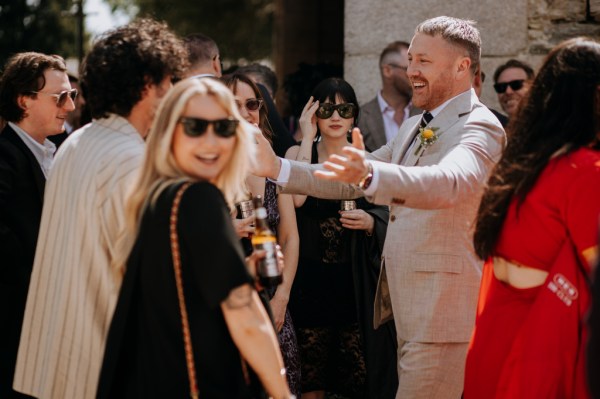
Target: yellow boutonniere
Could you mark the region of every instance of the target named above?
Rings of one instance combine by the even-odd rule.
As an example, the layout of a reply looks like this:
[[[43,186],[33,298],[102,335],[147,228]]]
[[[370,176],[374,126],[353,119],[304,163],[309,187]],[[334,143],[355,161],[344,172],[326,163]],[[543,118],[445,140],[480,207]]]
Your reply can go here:
[[[418,138],[420,143],[416,150],[414,154],[416,156],[420,151],[424,150],[436,142],[438,138],[438,134],[435,133],[440,129],[436,127],[426,127],[424,128],[420,127],[419,129]]]

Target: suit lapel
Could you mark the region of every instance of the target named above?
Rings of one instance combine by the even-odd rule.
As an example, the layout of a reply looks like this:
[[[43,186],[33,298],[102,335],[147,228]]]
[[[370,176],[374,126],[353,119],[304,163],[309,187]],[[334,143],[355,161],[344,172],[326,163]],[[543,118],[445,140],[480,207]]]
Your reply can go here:
[[[378,149],[386,143],[385,129],[383,121],[383,117],[376,98],[363,106],[362,112],[364,113],[364,120],[369,129],[368,143],[366,143],[373,151]]]
[[[403,159],[405,154],[413,140],[417,131],[420,122],[420,118],[416,118],[416,122],[407,122],[403,124],[397,137],[395,138],[400,142],[399,151],[395,152],[392,162],[397,164],[401,164],[401,160]],[[406,130],[402,129],[406,126]]]
[[[376,109],[372,116],[373,127],[375,134],[373,137],[374,139],[374,143],[375,149],[379,149],[381,146],[385,145],[387,141],[386,138],[385,128],[383,120],[383,116],[379,107],[378,102],[376,105]]]
[[[8,124],[6,126],[2,132],[2,135],[5,137],[27,157],[29,161],[34,179],[34,181],[38,189],[38,193],[41,201],[43,201],[44,192],[46,179],[37,160],[33,154],[21,139]]]
[[[435,146],[440,145],[442,140],[444,140],[444,136],[448,131],[452,130],[453,125],[455,125],[462,116],[471,112],[473,108],[472,98],[475,94],[471,90],[458,96],[444,107],[440,113],[428,124],[428,127],[437,127],[436,135],[438,136],[438,141],[432,145]],[[417,165],[420,157],[428,152],[428,149],[421,151],[416,155],[414,154],[416,147],[407,155],[406,160],[402,165],[409,166],[413,166]],[[401,153],[404,154],[412,142],[410,139]],[[413,132],[416,132],[420,120],[419,118]]]

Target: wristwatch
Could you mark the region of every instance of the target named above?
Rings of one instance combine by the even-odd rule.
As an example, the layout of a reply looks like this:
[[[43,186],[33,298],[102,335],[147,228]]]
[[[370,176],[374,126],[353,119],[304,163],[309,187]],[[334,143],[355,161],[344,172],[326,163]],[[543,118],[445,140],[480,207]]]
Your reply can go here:
[[[358,188],[364,191],[365,190],[369,187],[372,181],[373,177],[373,167],[370,162],[369,164],[368,162],[368,171],[366,175],[361,179],[357,185]]]

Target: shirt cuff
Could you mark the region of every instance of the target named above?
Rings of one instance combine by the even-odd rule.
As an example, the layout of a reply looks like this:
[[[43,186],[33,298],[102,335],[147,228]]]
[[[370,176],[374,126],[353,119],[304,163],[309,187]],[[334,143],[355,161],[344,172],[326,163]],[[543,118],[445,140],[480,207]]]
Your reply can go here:
[[[372,163],[371,164],[373,172],[373,176],[370,184],[368,188],[362,191],[365,197],[370,197],[374,195],[377,189],[379,177],[379,175],[376,164]]]
[[[284,158],[280,158],[281,163],[280,168],[279,175],[278,175],[276,180],[269,179],[278,185],[284,187],[286,186],[289,180],[290,175],[291,171],[291,166],[290,161]]]

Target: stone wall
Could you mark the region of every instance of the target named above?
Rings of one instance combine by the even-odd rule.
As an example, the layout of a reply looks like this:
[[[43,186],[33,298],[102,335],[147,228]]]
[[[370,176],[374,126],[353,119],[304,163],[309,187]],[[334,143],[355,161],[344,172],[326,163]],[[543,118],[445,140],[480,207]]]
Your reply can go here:
[[[344,46],[345,50],[345,78],[353,85],[362,104],[375,95],[381,84],[378,66],[379,54],[386,44],[395,40],[410,41],[417,23],[442,14],[476,21],[482,36],[482,66],[487,75],[481,99],[492,108],[500,109],[492,84],[492,75],[497,66],[511,58],[516,58],[529,62],[535,69],[540,65],[545,54],[557,43],[567,38],[582,35],[600,38],[600,0],[467,0],[448,2],[434,0],[345,0]]]

